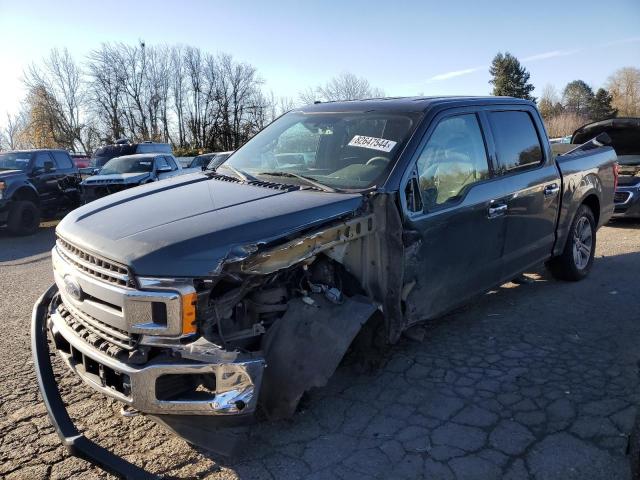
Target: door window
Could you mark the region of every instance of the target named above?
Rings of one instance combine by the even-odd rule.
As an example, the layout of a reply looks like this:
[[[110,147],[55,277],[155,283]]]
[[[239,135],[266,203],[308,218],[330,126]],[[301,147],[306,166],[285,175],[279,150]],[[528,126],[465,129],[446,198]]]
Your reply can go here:
[[[163,168],[170,167],[165,157],[164,157],[161,156],[156,158],[156,169],[159,170]]]
[[[44,171],[45,167],[45,162],[52,162],[52,158],[50,156],[47,152],[39,152],[35,154],[34,167],[36,169],[38,169]]]
[[[169,165],[171,166],[172,170],[177,170],[178,168],[176,163],[173,157],[171,156],[167,156],[165,157]]]
[[[543,161],[543,155],[539,139],[530,114],[524,111],[503,111],[499,112],[490,112],[489,117],[496,146],[497,159],[503,171],[509,171],[528,167],[533,169]]]
[[[73,168],[73,164],[69,156],[65,152],[54,151],[52,153],[58,168],[63,169],[69,169]]]
[[[488,178],[490,174],[484,140],[477,118],[475,114],[465,114],[444,119],[436,127],[419,157],[417,163],[420,190],[425,208],[428,210],[438,206],[456,202],[462,198],[470,185]]]

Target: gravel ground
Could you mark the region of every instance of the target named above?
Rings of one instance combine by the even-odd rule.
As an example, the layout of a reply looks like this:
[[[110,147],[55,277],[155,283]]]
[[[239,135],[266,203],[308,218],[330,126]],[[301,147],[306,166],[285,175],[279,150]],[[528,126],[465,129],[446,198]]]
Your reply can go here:
[[[450,478],[623,479],[631,477],[627,448],[640,394],[638,368],[640,337],[640,224],[624,222],[603,228],[599,233],[597,256],[591,276],[581,283],[555,282],[542,271],[529,274],[533,282],[521,285],[507,284],[463,309],[425,326],[423,340],[405,338],[392,348],[381,367],[371,373],[360,374],[355,366],[343,365],[326,388],[312,392],[303,409],[290,421],[257,424],[242,456],[228,461],[193,447],[142,417],[124,418],[119,415],[119,405],[96,394],[66,371],[56,358],[55,367],[72,417],[87,436],[148,470],[179,478],[243,479],[344,478]],[[11,238],[0,230],[0,310],[3,328],[0,344],[0,476],[9,479],[106,478],[104,473],[85,462],[68,456],[54,433],[39,398],[29,347],[29,321],[32,304],[53,279],[48,251],[53,244],[53,228],[49,225],[32,238]]]

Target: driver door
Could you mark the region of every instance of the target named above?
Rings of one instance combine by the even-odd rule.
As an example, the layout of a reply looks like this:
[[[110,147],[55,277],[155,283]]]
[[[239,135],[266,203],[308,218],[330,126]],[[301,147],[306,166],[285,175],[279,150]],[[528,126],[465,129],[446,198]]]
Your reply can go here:
[[[502,267],[501,257],[505,239],[505,215],[493,206],[495,179],[479,114],[471,110],[447,115],[435,121],[435,126],[430,128],[417,151],[414,166],[415,171],[407,187],[418,191],[419,199],[405,216],[405,287],[408,292],[406,299],[406,317],[409,324],[441,315],[474,295],[490,288],[500,280]],[[411,208],[407,202],[407,211]]]
[[[49,152],[43,151],[34,153],[32,174],[30,180],[36,188],[40,197],[41,205],[46,208],[51,206],[57,199],[59,190],[58,183],[60,173],[56,171],[56,164]],[[51,170],[46,170],[45,165],[50,164]]]

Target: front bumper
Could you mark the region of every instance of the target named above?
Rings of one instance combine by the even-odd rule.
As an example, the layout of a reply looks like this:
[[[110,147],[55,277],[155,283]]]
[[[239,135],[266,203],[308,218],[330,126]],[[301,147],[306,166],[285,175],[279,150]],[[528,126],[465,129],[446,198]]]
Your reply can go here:
[[[123,183],[116,183],[110,184],[107,183],[103,184],[81,184],[81,199],[83,203],[88,203],[108,195],[140,185],[136,183],[127,184]]]
[[[141,476],[141,470],[98,446],[79,434],[66,411],[57,387],[49,355],[47,331],[51,334],[56,350],[70,369],[92,388],[142,412],[165,418],[183,417],[198,424],[198,416],[209,426],[225,428],[251,423],[256,408],[262,375],[265,366],[263,358],[222,362],[204,362],[185,359],[151,361],[141,366],[136,366],[120,361],[97,349],[78,336],[52,306],[58,292],[57,286],[53,284],[34,306],[32,318],[32,350],[39,387],[50,418],[63,443],[72,453],[124,478],[154,478]],[[185,378],[190,375],[199,376],[210,375],[215,377],[215,392],[188,392],[183,395],[158,398],[158,379],[174,377]]]
[[[629,187],[618,187],[616,190],[616,199],[613,217],[616,218],[640,218],[640,185]]]
[[[47,336],[47,329],[46,324],[48,307],[58,289],[53,285],[42,295],[35,305],[32,315],[31,332],[31,346],[38,386],[50,420],[62,442],[71,455],[84,459],[98,466],[104,470],[121,478],[130,479],[154,479],[159,478],[117,456],[88,439],[77,430],[67,411],[56,383],[51,362]]]

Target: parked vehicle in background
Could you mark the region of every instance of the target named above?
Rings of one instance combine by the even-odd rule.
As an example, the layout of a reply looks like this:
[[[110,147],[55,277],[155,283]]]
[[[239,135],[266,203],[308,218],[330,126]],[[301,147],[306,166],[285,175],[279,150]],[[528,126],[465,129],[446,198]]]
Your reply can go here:
[[[106,198],[73,211],[57,226],[58,241],[52,253],[55,282],[35,305],[32,323],[34,358],[40,389],[50,416],[66,445],[84,445],[81,455],[115,471],[134,467],[89,447],[71,423],[55,385],[46,335],[48,328],[57,351],[72,371],[96,390],[146,414],[196,445],[227,454],[247,441],[239,432],[224,429],[249,423],[259,407],[269,419],[292,417],[305,390],[325,385],[359,332],[394,343],[408,327],[435,318],[545,261],[556,277],[576,281],[588,276],[594,259],[597,229],[612,216],[616,154],[610,147],[598,148],[591,141],[567,155],[553,156],[539,112],[531,101],[503,97],[435,97],[336,102],[312,105],[283,115],[242,146],[214,172],[176,178]]]
[[[76,167],[80,169],[81,168],[88,168],[90,165],[91,158],[89,155],[82,153],[77,153],[71,152],[70,155]]]
[[[10,233],[16,235],[27,235],[35,233],[39,226],[41,218],[52,217],[60,211],[74,208],[79,205],[79,173],[67,151],[61,150],[42,149],[36,150],[9,151],[0,154],[0,225],[6,225]]]
[[[189,166],[190,168],[194,168],[198,167],[204,170],[214,170],[226,160],[234,151],[228,151],[226,152],[216,152],[204,154],[194,157]]]
[[[166,143],[159,143],[148,141],[141,143],[132,143],[125,139],[111,145],[106,145],[96,149],[91,159],[91,167],[95,169],[101,169],[110,159],[126,155],[149,153],[161,153],[172,154],[172,149],[170,144]]]
[[[615,203],[614,218],[640,218],[640,118],[616,118],[583,125],[572,135],[572,143],[579,143],[602,133],[608,134],[611,139],[611,146],[616,150],[619,166],[619,178],[614,199]]]
[[[86,178],[81,182],[82,199],[85,203],[116,192],[137,186],[190,172],[183,170],[171,154],[138,154],[122,156],[111,159],[99,170],[98,174]]]

